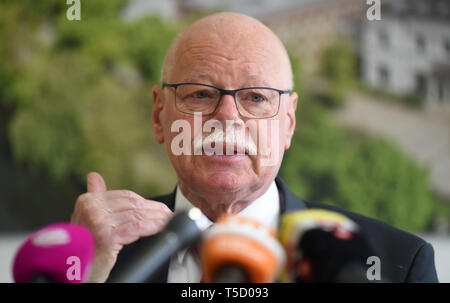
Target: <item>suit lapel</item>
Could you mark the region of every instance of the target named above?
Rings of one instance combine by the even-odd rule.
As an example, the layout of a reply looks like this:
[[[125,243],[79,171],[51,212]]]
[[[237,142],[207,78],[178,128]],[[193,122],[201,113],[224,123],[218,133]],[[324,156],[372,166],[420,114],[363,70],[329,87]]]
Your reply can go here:
[[[281,178],[282,177],[277,176],[275,180],[278,190],[280,198],[280,216],[287,212],[291,212],[308,208],[306,202],[300,199],[292,193],[285,183]],[[176,187],[171,194],[166,195],[153,198],[151,199],[153,200],[165,203],[173,212],[175,205]]]
[[[166,204],[170,210],[174,211],[176,195],[176,186],[175,189],[170,194],[153,198],[151,199]],[[170,263],[170,261],[165,264],[164,264],[161,269],[154,282],[159,283],[167,283],[168,274]]]
[[[277,176],[275,180],[279,192],[280,200],[280,216],[286,213],[301,210],[307,209],[307,204],[302,200],[297,197],[294,193],[292,193],[283,180],[278,176]]]
[[[176,186],[175,189],[169,194],[161,196],[149,198],[152,200],[164,203],[165,204],[169,207],[170,210],[174,211],[176,194]]]
[[[292,193],[284,182],[278,175],[275,180],[279,192],[280,200],[280,216],[285,213],[300,210],[308,208],[305,201],[301,200]],[[173,212],[175,205],[176,187],[171,194],[153,198],[153,200],[165,203]],[[169,267],[169,263],[166,263],[163,268],[157,282],[166,283],[167,281]]]

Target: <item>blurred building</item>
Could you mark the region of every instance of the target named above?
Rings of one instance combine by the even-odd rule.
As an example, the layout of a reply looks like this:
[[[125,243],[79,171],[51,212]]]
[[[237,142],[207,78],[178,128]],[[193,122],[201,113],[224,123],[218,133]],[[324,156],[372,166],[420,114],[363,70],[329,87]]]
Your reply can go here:
[[[164,1],[150,0],[131,0],[122,13],[125,19],[133,19],[148,15],[159,15],[166,19],[177,19],[191,13],[202,13],[216,11],[229,11],[241,13],[257,18],[266,24],[276,33],[291,52],[301,58],[303,70],[309,74],[314,72],[317,68],[321,50],[327,45],[343,35],[355,41],[359,38],[359,26],[361,18],[365,18],[366,12],[369,7],[365,0],[251,0],[247,1],[235,0],[168,0]],[[381,0],[384,2],[389,0]]]
[[[173,0],[156,1],[152,0],[130,0],[123,10],[122,13],[122,18],[126,20],[131,20],[139,18],[148,15],[156,15],[160,16],[165,19],[174,19],[178,18],[179,14],[180,6],[179,1]]]
[[[245,1],[239,0],[158,0],[130,0],[128,4],[123,11],[122,16],[126,19],[133,19],[148,15],[157,15],[167,19],[177,19],[189,13],[217,11],[228,11],[241,13],[256,17],[274,11],[297,5],[302,3],[322,0],[280,0],[276,1],[270,0],[249,0]]]
[[[358,35],[358,27],[361,22],[361,18],[365,18],[368,7],[366,1],[356,0],[322,0],[299,3],[295,6],[273,11],[269,13],[259,16],[259,19],[269,26],[281,39],[289,50],[300,57],[302,62],[302,68],[307,74],[312,74],[318,69],[322,50],[335,41],[344,37],[349,38],[349,41],[357,41]]]
[[[450,107],[450,0],[397,0],[383,5],[381,11],[382,21],[365,21],[362,28],[360,44],[360,48],[363,81],[371,88],[381,89],[401,95],[409,95],[420,96],[426,101],[426,105],[432,107],[437,106]]]

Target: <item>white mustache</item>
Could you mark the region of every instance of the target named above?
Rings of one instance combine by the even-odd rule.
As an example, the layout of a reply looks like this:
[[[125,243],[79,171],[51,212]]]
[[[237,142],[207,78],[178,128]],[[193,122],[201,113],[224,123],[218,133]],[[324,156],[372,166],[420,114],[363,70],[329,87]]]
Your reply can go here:
[[[221,129],[217,128],[212,133],[205,136],[205,137],[201,134],[195,137],[193,142],[195,155],[202,154],[203,149],[209,153],[216,153],[214,152],[219,144],[223,148],[219,150],[219,154],[224,154],[222,149],[226,147],[225,154],[229,155],[233,155],[236,147],[238,153],[246,153],[250,155],[257,155],[257,146],[250,134],[247,141],[245,134],[245,131],[229,131],[225,132]],[[215,148],[211,148],[212,143],[215,143]],[[232,146],[232,148],[228,147]]]

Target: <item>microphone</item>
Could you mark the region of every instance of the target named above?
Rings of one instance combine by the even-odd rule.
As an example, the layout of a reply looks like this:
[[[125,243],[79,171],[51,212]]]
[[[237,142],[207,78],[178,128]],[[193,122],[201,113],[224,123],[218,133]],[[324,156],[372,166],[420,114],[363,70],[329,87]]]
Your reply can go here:
[[[321,209],[311,209],[291,213],[284,216],[281,221],[280,232],[281,241],[286,250],[287,258],[287,264],[281,276],[281,280],[285,282],[310,283],[339,283],[370,282],[366,275],[368,257],[377,255],[356,223],[341,214]]]
[[[277,239],[275,231],[255,220],[245,217],[237,215],[236,216],[226,215],[218,219],[215,225],[210,228],[205,234],[205,239],[200,248],[200,258],[203,270],[203,277],[202,282],[211,282],[228,283],[232,282],[245,283],[251,282],[258,283],[268,283],[274,281],[284,264],[285,258],[285,254],[283,248]]]
[[[13,278],[16,283],[38,282],[45,283],[80,283],[85,281],[89,273],[94,254],[94,239],[90,231],[86,228],[79,225],[67,223],[55,223],[46,226],[38,230],[29,236],[21,246],[15,256],[13,263]]]
[[[118,283],[141,283],[153,281],[161,268],[170,258],[173,254],[196,243],[200,240],[202,233],[201,229],[197,225],[197,221],[201,216],[201,211],[194,207],[189,210],[175,214],[166,225],[163,230],[154,236],[141,238],[140,248],[133,257],[128,259],[120,264],[116,265],[114,274],[110,278],[109,282]]]

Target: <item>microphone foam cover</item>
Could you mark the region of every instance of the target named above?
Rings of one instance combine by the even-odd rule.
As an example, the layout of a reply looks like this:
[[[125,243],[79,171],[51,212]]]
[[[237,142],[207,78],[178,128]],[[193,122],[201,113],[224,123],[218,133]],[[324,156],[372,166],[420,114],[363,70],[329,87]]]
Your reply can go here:
[[[30,282],[37,277],[44,277],[52,282],[63,283],[80,283],[84,281],[88,275],[94,255],[94,239],[89,229],[79,225],[67,223],[54,223],[38,230],[28,237],[18,250],[14,259],[13,266],[13,278],[16,283]]]
[[[265,283],[272,282],[276,277],[279,271],[284,264],[285,258],[283,249],[281,245],[278,241],[275,232],[268,227],[250,218],[238,216],[225,215],[219,219],[215,225],[206,233],[205,240],[202,245],[200,254],[203,270],[203,282],[211,282],[215,280],[216,271],[223,266],[239,266],[251,280],[248,282]]]

